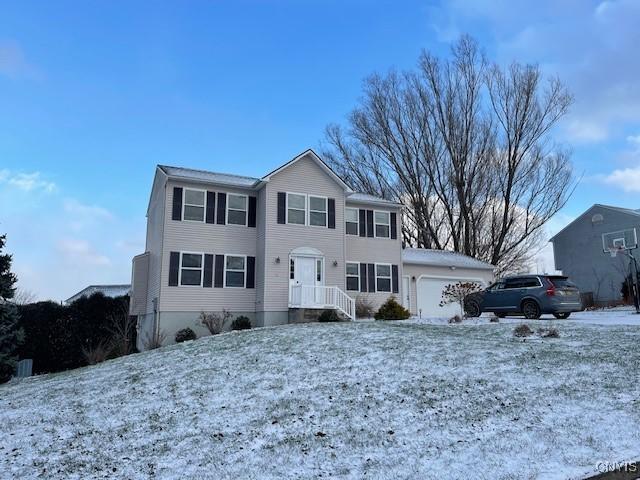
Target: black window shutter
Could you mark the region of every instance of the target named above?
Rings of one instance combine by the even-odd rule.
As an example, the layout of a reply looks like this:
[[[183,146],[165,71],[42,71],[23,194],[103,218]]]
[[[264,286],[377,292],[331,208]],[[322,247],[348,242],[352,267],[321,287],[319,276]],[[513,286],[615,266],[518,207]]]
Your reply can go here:
[[[335,199],[333,198],[329,198],[328,201],[328,228],[333,229],[335,229]]]
[[[375,265],[373,264],[368,264],[368,291],[371,292],[375,292],[376,290],[375,269]]]
[[[285,224],[286,204],[286,192],[277,192],[277,224]]]
[[[359,209],[359,236],[364,237],[366,236],[366,210],[362,209]]]
[[[398,265],[392,265],[392,292],[395,293],[399,293],[398,276]]]
[[[218,288],[222,288],[224,284],[223,280],[224,270],[224,255],[215,255],[215,260],[214,283],[214,287]]]
[[[367,292],[367,264],[365,263],[360,263],[360,291],[363,292]]]
[[[368,210],[366,211],[367,219],[366,223],[367,225],[367,237],[374,237],[374,214],[373,210]]]
[[[172,220],[182,221],[182,211],[183,189],[180,187],[174,187],[173,190],[172,215]]]
[[[178,276],[180,256],[180,252],[170,252],[169,273],[169,279],[168,286],[178,286]]]
[[[207,191],[206,206],[206,223],[212,224],[215,223],[214,216],[215,218],[215,192]]]
[[[204,265],[204,272],[203,287],[212,288],[213,268],[213,264],[214,256],[211,254],[205,254]]]
[[[257,199],[254,195],[249,197],[248,206],[248,227],[256,227],[256,215]]]
[[[247,257],[246,280],[246,288],[255,288],[255,256],[249,256]]]
[[[397,239],[397,215],[395,212],[390,213],[391,231],[391,239]]]
[[[226,193],[218,193],[217,217],[217,224],[225,225],[226,221]]]

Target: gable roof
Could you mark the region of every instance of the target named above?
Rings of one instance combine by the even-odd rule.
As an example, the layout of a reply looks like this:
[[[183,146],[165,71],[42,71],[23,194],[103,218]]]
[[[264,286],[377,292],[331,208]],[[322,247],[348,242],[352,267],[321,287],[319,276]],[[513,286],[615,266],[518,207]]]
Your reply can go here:
[[[219,185],[246,188],[255,188],[261,183],[261,179],[257,178],[202,170],[162,165],[157,166],[168,176],[174,178],[199,182],[212,183]]]
[[[354,192],[347,195],[347,201],[350,201],[375,205],[402,207],[402,204],[392,201],[376,196],[360,192]]]
[[[347,192],[352,192],[352,189],[343,181],[341,177],[336,174],[331,167],[327,164],[311,149],[307,149],[307,150],[293,158],[293,159],[287,162],[276,169],[270,172],[261,179],[268,182],[272,176],[293,165],[303,158],[307,156],[313,160],[337,183]]]
[[[605,209],[629,215],[636,217],[640,217],[640,209],[631,209],[601,204],[595,204],[590,207],[584,212],[571,222],[568,224],[549,239],[549,242],[553,242],[554,239],[561,234],[570,227],[576,222],[584,217],[596,207]]]
[[[407,248],[402,251],[402,259],[403,263],[418,265],[424,265],[475,269],[480,270],[494,270],[495,266],[483,261],[478,260],[474,258],[457,252],[441,250],[413,248]]]
[[[88,297],[99,292],[108,297],[117,297],[127,295],[130,293],[131,288],[131,284],[116,284],[114,285],[91,285],[85,288],[68,298],[65,302],[68,304],[84,296]]]

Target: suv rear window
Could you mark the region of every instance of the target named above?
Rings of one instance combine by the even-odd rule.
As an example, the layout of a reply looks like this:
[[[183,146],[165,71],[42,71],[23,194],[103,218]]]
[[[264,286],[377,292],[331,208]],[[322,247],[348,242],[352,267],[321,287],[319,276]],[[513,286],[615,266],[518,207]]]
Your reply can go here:
[[[507,279],[505,289],[515,289],[533,287],[539,287],[540,283],[536,277],[524,277],[520,278]]]
[[[576,286],[570,281],[569,281],[568,277],[556,277],[548,276],[550,277],[545,277],[550,281],[551,281],[556,288],[563,288],[567,287],[576,288]]]

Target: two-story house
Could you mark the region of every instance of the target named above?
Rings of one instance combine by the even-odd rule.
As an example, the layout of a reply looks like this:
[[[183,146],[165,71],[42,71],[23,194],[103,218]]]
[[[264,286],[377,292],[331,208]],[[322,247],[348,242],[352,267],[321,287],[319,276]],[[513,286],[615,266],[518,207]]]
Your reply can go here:
[[[360,294],[376,307],[394,294],[409,308],[418,301],[408,290],[417,277],[403,277],[400,204],[353,191],[313,151],[308,150],[260,179],[175,167],[157,166],[147,213],[146,251],[133,259],[131,306],[130,313],[138,318],[139,349],[156,332],[162,332],[170,343],[178,329],[189,327],[202,335],[206,331],[197,325],[199,313],[228,311],[235,317],[241,315],[249,317],[254,326],[279,325],[299,320],[302,311],[332,309],[351,319],[355,318],[355,300]],[[421,263],[413,261],[414,269]]]

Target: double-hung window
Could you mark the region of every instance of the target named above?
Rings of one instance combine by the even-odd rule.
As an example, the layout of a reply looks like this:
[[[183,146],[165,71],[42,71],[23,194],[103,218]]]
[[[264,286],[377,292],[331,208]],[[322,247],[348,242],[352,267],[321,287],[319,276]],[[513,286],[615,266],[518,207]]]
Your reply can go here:
[[[348,291],[360,291],[359,267],[359,263],[351,262],[346,262],[346,287]]]
[[[182,252],[180,256],[181,257],[180,266],[180,285],[185,286],[202,286],[203,257],[203,254],[197,253],[190,253]]]
[[[309,196],[309,224],[313,226],[320,226],[327,227],[327,198],[321,197]]]
[[[183,214],[183,219],[190,221],[204,222],[205,218],[205,206],[206,196],[204,190],[186,189],[184,189]]]
[[[374,212],[375,228],[375,236],[381,238],[390,238],[390,212],[376,211]]]
[[[247,195],[227,194],[227,224],[247,226],[247,205],[248,199]]]
[[[246,264],[246,256],[225,255],[225,287],[238,287],[245,288]]]
[[[345,208],[345,228],[346,234],[351,235],[359,235],[359,213],[358,209],[352,208]]]
[[[306,195],[303,194],[287,193],[287,224],[293,224],[306,225]]]
[[[376,292],[391,292],[391,266],[388,264],[375,264],[376,282]]]

